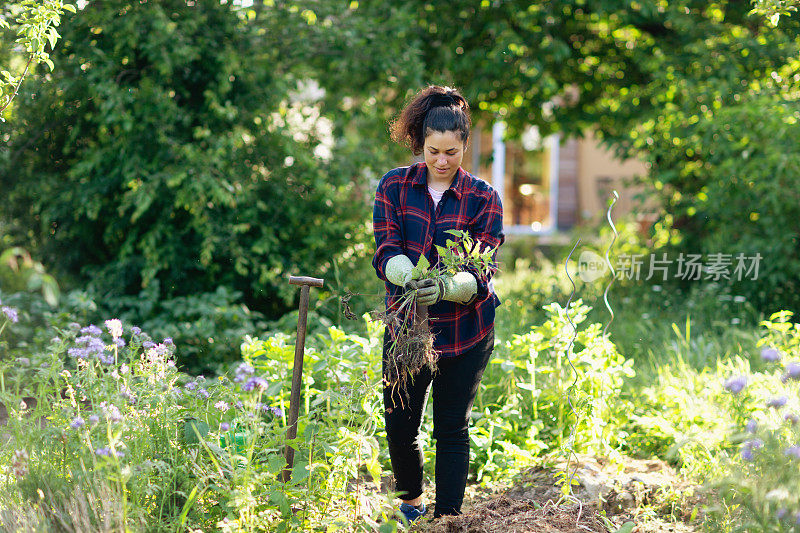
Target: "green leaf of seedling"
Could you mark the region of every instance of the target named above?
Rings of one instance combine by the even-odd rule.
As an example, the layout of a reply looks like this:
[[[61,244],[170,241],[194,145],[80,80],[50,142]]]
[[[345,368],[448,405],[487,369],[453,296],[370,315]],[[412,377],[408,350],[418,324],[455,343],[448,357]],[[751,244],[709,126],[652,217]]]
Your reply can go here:
[[[633,529],[635,525],[633,522],[626,522],[618,529],[617,529],[615,533],[630,533]]]
[[[298,461],[293,465],[291,477],[292,482],[299,482],[305,480],[309,476],[309,472],[307,468],[308,463],[304,461]]]
[[[430,264],[426,257],[424,255],[420,255],[417,266],[412,269],[412,279],[419,279],[423,278],[428,271]]]

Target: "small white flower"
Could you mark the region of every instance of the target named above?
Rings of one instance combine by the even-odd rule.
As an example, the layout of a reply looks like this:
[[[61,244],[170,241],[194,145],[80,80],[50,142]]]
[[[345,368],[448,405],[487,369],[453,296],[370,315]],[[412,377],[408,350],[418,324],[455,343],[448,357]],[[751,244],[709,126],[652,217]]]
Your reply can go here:
[[[123,332],[122,324],[119,319],[110,319],[105,321],[106,326],[113,338],[118,338],[122,336]]]

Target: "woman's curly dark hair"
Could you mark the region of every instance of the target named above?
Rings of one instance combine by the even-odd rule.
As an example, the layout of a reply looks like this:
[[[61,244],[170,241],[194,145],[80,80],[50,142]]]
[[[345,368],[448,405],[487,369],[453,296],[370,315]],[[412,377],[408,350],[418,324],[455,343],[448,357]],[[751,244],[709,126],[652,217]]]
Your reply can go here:
[[[450,87],[431,85],[419,91],[403,109],[398,119],[391,123],[390,128],[392,139],[399,143],[408,145],[415,156],[422,153],[425,139],[430,131],[442,132],[451,131],[459,132],[462,142],[466,143],[469,137],[471,123],[469,106],[465,98],[455,89]]]

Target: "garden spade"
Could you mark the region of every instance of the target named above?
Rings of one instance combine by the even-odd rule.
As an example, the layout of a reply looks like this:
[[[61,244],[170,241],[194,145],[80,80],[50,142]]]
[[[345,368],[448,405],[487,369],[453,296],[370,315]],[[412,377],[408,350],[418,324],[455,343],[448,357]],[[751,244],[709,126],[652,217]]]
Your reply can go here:
[[[299,276],[289,276],[289,283],[301,286],[297,332],[293,370],[287,433],[285,438],[290,439],[296,438],[300,399],[307,319],[310,287],[322,287],[324,283],[323,279]],[[287,465],[282,474],[283,482],[288,481],[291,477],[291,472],[293,467],[295,450],[291,446],[286,446],[285,455]]]

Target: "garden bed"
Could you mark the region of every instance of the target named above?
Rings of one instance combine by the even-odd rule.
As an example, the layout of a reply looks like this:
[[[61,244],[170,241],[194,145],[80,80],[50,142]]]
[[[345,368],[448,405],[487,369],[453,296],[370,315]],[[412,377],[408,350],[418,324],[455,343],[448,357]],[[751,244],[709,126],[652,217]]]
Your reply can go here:
[[[690,521],[692,511],[700,505],[693,486],[678,477],[672,468],[661,460],[642,460],[625,458],[622,468],[615,467],[605,460],[588,456],[580,456],[576,473],[580,485],[574,487],[572,496],[563,499],[556,483],[559,464],[552,467],[533,467],[526,471],[510,486],[499,486],[492,490],[472,486],[468,487],[462,515],[421,522],[414,530],[423,533],[468,533],[576,532],[583,531],[603,533],[617,530],[627,523],[633,523],[632,533],[651,533],[667,531],[686,533],[700,531]],[[432,491],[427,496],[432,500],[434,495]]]

